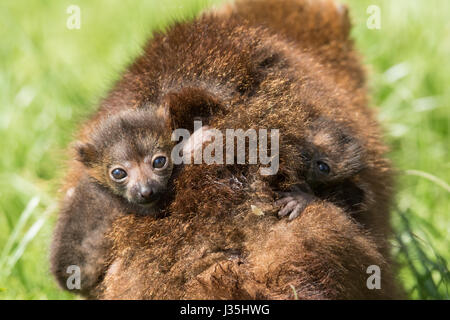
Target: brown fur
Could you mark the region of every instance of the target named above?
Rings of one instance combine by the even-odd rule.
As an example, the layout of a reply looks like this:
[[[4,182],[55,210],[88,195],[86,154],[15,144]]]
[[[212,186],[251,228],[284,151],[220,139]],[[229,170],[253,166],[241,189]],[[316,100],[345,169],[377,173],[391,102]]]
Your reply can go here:
[[[280,170],[276,176],[259,176],[257,165],[187,165],[175,181],[175,198],[168,209],[170,216],[159,219],[129,215],[116,220],[109,236],[114,245],[107,274],[101,286],[101,299],[186,299],[190,298],[243,299],[294,299],[294,288],[299,298],[311,299],[382,298],[399,298],[388,253],[390,188],[391,171],[373,114],[368,108],[363,71],[348,34],[350,26],[345,8],[328,1],[282,0],[238,1],[233,7],[218,13],[205,15],[193,22],[175,24],[166,34],[156,34],[146,47],[145,52],[127,71],[91,121],[81,133],[82,138],[106,115],[128,108],[145,108],[149,105],[165,105],[183,120],[185,101],[194,106],[208,106],[211,127],[219,129],[234,128],[255,128],[280,129]],[[344,155],[336,158],[340,173],[335,180],[317,184],[308,181],[308,168],[302,156],[305,149],[319,150],[327,145],[327,155],[333,158],[343,152],[341,143],[326,143],[328,134],[336,142],[343,131],[359,148],[348,150],[356,156]],[[310,183],[317,199],[310,204],[298,218],[291,222],[277,219],[276,191],[288,191],[301,183]],[[373,264],[380,266],[382,273],[382,290],[369,290],[366,286],[366,268]],[[201,104],[194,93],[183,88],[195,88],[206,93]]]
[[[363,72],[348,36],[349,24],[345,10],[328,1],[249,1],[237,3],[232,10],[224,15],[207,15],[192,23],[175,25],[166,35],[159,35],[149,44],[143,57],[135,64],[134,69],[145,70],[147,63],[153,61],[152,67],[162,65],[172,70],[146,79],[176,82],[179,70],[182,83],[196,82],[199,87],[208,89],[228,108],[225,116],[213,117],[211,128],[280,128],[280,171],[278,175],[266,178],[258,175],[256,166],[187,166],[176,181],[176,197],[170,208],[171,216],[161,220],[133,217],[127,217],[116,222],[111,236],[115,244],[111,267],[105,277],[103,298],[160,299],[201,298],[239,299],[258,298],[281,299],[294,298],[293,285],[299,298],[339,299],[350,298],[393,298],[398,296],[388,257],[390,170],[373,116],[367,108]],[[332,189],[315,192],[318,198],[294,222],[280,221],[274,215],[278,209],[273,207],[274,190],[289,188],[306,180],[301,154],[310,141],[311,128],[334,136],[336,130],[347,132],[357,143],[356,164],[351,172],[352,155],[343,154],[342,178]],[[380,265],[382,272],[382,290],[369,290],[366,286],[366,268],[372,264]],[[352,196],[356,196],[357,212],[353,217],[351,210],[344,211],[330,202],[353,201]],[[328,145],[333,155],[346,151],[340,143]],[[323,138],[316,132],[311,143],[320,148]],[[165,92],[162,85],[144,89],[148,92]]]

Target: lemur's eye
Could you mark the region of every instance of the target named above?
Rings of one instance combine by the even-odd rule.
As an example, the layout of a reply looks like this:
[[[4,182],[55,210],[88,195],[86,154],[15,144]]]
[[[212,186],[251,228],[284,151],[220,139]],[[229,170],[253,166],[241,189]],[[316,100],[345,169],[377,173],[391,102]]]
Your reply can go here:
[[[330,172],[330,167],[326,163],[321,161],[317,161],[317,166],[320,172],[324,174],[329,174]]]
[[[164,167],[167,161],[167,158],[164,156],[159,156],[154,159],[152,164],[154,168],[160,169]]]
[[[117,181],[120,181],[126,178],[127,176],[127,175],[126,171],[120,168],[116,168],[112,170],[111,173],[112,178]]]

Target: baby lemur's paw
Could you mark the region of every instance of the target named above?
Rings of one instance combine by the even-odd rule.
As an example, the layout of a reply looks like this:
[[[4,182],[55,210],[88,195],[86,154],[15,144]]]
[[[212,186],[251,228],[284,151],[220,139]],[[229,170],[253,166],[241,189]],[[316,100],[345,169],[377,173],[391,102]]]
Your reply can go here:
[[[288,219],[292,220],[298,217],[303,211],[316,197],[311,193],[306,192],[297,187],[295,187],[293,191],[289,192],[280,192],[280,199],[275,202],[275,206],[283,206],[278,213],[278,217],[283,217],[289,215]]]

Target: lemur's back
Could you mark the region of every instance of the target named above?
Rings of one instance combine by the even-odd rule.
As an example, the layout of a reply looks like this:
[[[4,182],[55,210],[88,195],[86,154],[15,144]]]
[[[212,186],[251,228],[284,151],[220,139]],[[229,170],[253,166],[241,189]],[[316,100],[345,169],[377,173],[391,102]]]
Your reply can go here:
[[[144,54],[132,66],[109,101],[113,103],[120,92],[133,93],[135,106],[151,103],[161,103],[169,91],[182,92],[182,87],[194,87],[211,95],[225,106],[226,114],[212,115],[211,125],[215,128],[280,128],[280,175],[270,178],[258,176],[257,167],[241,166],[187,165],[175,183],[175,198],[170,208],[171,215],[157,221],[129,216],[116,222],[111,236],[116,244],[112,257],[113,263],[104,282],[104,298],[160,299],[201,298],[232,299],[293,298],[292,284],[300,298],[342,299],[347,298],[391,298],[397,295],[388,260],[388,231],[390,171],[384,156],[385,148],[379,137],[376,122],[368,108],[362,68],[348,36],[350,24],[345,10],[330,1],[271,0],[253,1],[239,1],[233,6],[213,14],[207,14],[192,22],[176,24],[164,34],[159,34],[149,42]],[[361,215],[354,216],[325,198],[313,203],[295,221],[278,220],[269,209],[258,215],[251,209],[271,207],[276,188],[302,182],[301,170],[298,166],[306,133],[306,124],[322,126],[325,117],[360,141],[364,150],[364,170],[352,176],[350,182],[364,193]],[[366,267],[374,263],[383,269],[382,290],[369,291],[366,285]]]

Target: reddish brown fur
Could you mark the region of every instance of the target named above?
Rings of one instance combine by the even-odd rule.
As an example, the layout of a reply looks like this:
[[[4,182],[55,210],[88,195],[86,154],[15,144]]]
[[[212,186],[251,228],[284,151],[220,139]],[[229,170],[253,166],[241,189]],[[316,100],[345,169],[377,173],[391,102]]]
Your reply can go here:
[[[280,1],[239,1],[233,7],[216,14],[207,14],[193,22],[176,24],[165,34],[157,34],[147,46],[144,55],[131,66],[82,133],[81,138],[105,115],[127,108],[141,108],[150,104],[163,105],[168,102],[172,113],[182,110],[184,103],[175,103],[169,99],[171,92],[179,95],[176,101],[199,101],[192,93],[183,93],[183,88],[194,87],[206,92],[206,103],[227,111],[212,116],[210,126],[220,129],[231,128],[280,128],[280,172],[275,176],[263,177],[258,174],[258,166],[240,166],[198,165],[186,166],[175,183],[175,199],[169,208],[170,216],[162,219],[147,217],[126,216],[116,220],[110,236],[114,243],[110,267],[103,283],[101,299],[172,299],[189,298],[252,299],[259,298],[288,299],[294,297],[293,286],[299,298],[311,299],[380,298],[398,297],[388,252],[390,187],[391,172],[372,112],[368,109],[363,71],[348,34],[350,26],[345,8],[338,7],[331,1],[284,0]],[[276,219],[275,190],[286,190],[304,181],[301,154],[313,126],[328,131],[322,119],[332,120],[335,126],[342,128],[358,141],[364,151],[361,159],[364,169],[352,175],[347,182],[364,193],[360,208],[355,215],[334,204],[329,194],[317,194],[318,198],[293,222]],[[374,263],[382,269],[382,290],[368,290],[366,286],[366,268]]]

